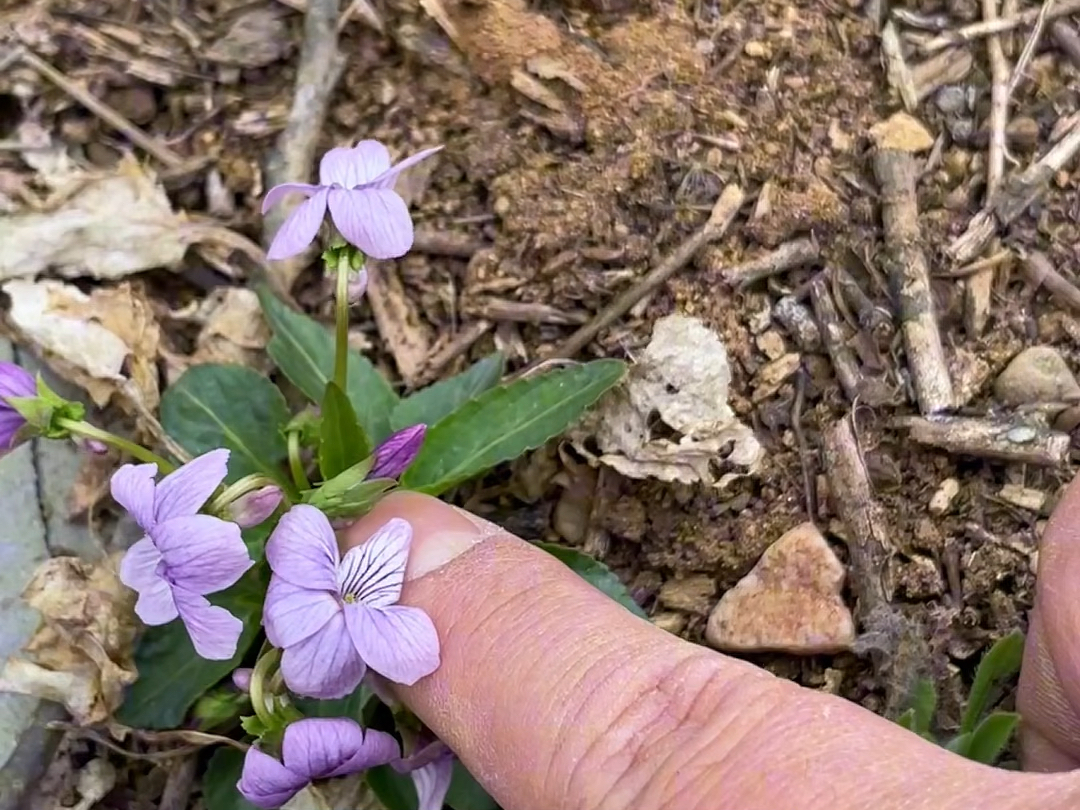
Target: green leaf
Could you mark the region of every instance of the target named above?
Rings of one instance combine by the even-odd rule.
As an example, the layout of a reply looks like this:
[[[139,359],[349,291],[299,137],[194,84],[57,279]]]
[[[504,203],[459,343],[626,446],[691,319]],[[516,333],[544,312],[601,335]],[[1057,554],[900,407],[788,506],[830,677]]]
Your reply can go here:
[[[647,618],[645,612],[630,596],[624,584],[606,565],[592,557],[574,549],[550,543],[539,542],[535,545],[558,559],[595,587],[625,607],[639,617]]]
[[[236,788],[241,775],[245,756],[244,752],[230,746],[224,746],[218,748],[211,757],[201,780],[203,799],[207,810],[259,810],[245,799]]]
[[[981,721],[972,734],[969,748],[967,754],[968,758],[987,765],[993,765],[1007,745],[1020,719],[1017,713],[994,712]]]
[[[164,394],[160,406],[161,420],[166,432],[194,456],[223,446],[231,451],[227,481],[232,482],[247,475],[260,472],[280,482],[283,477],[279,466],[288,453],[281,429],[289,421],[290,415],[283,395],[269,380],[251,369],[237,365],[204,364],[190,367]]]
[[[316,321],[291,309],[263,286],[258,292],[264,312],[274,334],[267,348],[269,355],[289,380],[315,404],[321,401],[327,384],[333,377],[334,353],[334,337],[328,329]],[[364,430],[371,441],[377,444],[391,434],[390,415],[400,399],[389,384],[367,359],[355,351],[350,351],[345,391]]]
[[[527,378],[492,389],[469,401],[428,430],[420,453],[402,477],[401,487],[436,495],[505,461],[510,460],[560,434],[623,375],[626,366],[618,360],[600,360]]]
[[[397,773],[394,769],[387,765],[382,765],[371,769],[366,772],[367,783],[386,810],[417,810],[418,798],[412,780],[409,776]]]
[[[455,810],[498,810],[498,805],[495,801],[477,781],[461,762],[455,759],[452,781],[446,797],[445,803]]]
[[[961,733],[972,732],[987,708],[991,692],[1001,681],[1011,677],[1019,671],[1023,659],[1024,637],[1022,632],[1016,630],[998,640],[983,657],[976,671],[975,677],[960,728]]]
[[[346,395],[336,383],[332,381],[327,383],[321,407],[321,424],[319,449],[318,453],[320,470],[324,480],[329,480],[367,457],[371,451],[370,444],[358,422],[355,412]]]
[[[135,728],[150,729],[173,729],[181,726],[188,710],[203,694],[237,667],[259,633],[265,584],[262,572],[258,566],[249,572],[232,588],[210,597],[211,601],[227,609],[243,622],[244,626],[235,655],[228,661],[209,661],[196,654],[184,625],[178,619],[166,625],[147,628],[134,654],[139,677],[129,690],[116,718],[122,723]]]
[[[911,725],[906,727],[918,734],[923,735],[929,732],[937,703],[937,696],[934,684],[930,679],[921,678],[916,681],[910,700]]]
[[[498,383],[504,372],[505,358],[499,351],[475,363],[462,373],[415,392],[396,406],[391,417],[391,426],[395,431],[418,424],[434,425],[469,400],[490,389]]]
[[[972,734],[971,732],[959,734],[947,742],[944,747],[948,750],[961,756],[967,757],[970,749]]]
[[[913,708],[909,708],[901,713],[895,720],[896,724],[908,731],[914,731],[915,715],[915,711]]]

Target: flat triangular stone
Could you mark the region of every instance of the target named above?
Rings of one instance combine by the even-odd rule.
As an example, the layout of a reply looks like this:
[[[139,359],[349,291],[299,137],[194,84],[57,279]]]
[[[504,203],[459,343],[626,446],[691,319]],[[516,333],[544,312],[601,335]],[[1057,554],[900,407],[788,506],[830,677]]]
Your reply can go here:
[[[827,654],[850,650],[855,638],[853,617],[841,597],[845,568],[816,527],[809,521],[788,531],[767,549],[751,572],[724,594],[708,619],[706,639],[710,645],[720,650],[740,653],[773,651],[804,655]]]

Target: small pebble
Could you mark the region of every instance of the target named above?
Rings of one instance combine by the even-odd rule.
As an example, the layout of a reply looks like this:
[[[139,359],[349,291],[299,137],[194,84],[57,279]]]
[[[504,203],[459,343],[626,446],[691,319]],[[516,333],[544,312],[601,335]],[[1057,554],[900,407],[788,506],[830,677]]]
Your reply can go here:
[[[1014,407],[1025,404],[1080,401],[1080,385],[1065,360],[1057,350],[1048,346],[1034,346],[1020,352],[999,375],[994,384],[994,396],[1003,404]]]
[[[960,482],[955,478],[948,478],[943,480],[931,498],[929,505],[929,510],[932,515],[939,516],[947,512],[960,491]]]
[[[935,96],[935,104],[941,112],[947,115],[955,115],[964,111],[967,105],[965,87],[958,85],[947,85],[939,89]]]
[[[850,650],[855,640],[854,620],[842,596],[845,569],[819,530],[808,521],[788,531],[768,548],[750,573],[724,595],[709,617],[705,635],[708,643],[719,650],[742,653],[772,651],[801,655],[827,654]]]
[[[717,589],[715,581],[712,577],[704,575],[694,575],[687,577],[666,580],[661,588],[658,597],[659,602],[667,608],[703,615],[707,615],[715,604]]]

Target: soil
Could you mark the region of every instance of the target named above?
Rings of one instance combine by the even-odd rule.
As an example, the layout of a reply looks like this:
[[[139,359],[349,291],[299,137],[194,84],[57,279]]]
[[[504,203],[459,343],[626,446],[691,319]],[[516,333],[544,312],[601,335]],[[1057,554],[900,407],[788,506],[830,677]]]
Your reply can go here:
[[[355,19],[344,26],[340,46],[348,61],[319,136],[319,151],[362,138],[379,138],[397,155],[440,143],[447,148],[411,189],[419,229],[466,248],[419,250],[386,270],[406,307],[398,323],[422,354],[390,351],[367,304],[355,316],[376,360],[402,385],[454,372],[497,347],[508,352],[514,369],[544,357],[701,226],[721,189],[735,182],[749,195],[744,212],[722,238],[590,344],[580,356],[634,358],[659,317],[676,311],[699,318],[723,338],[732,360],[732,407],[755,430],[769,453],[762,471],[723,490],[627,479],[588,466],[567,447],[548,447],[457,492],[454,497],[529,539],[580,544],[616,569],[644,607],[686,638],[702,642],[707,611],[670,611],[656,597],[664,582],[699,574],[714,578],[720,594],[748,572],[765,548],[789,528],[812,518],[845,555],[847,532],[828,496],[821,445],[825,428],[853,414],[873,489],[896,547],[886,566],[894,604],[923,625],[931,654],[920,669],[939,683],[942,728],[955,725],[975,661],[992,640],[1024,624],[1032,600],[1037,542],[1049,510],[1022,508],[1000,496],[1004,484],[1022,485],[1054,499],[1073,472],[1068,464],[1048,467],[975,459],[915,444],[890,420],[917,412],[901,340],[892,328],[872,330],[841,304],[844,337],[887,394],[852,409],[823,350],[801,351],[769,315],[782,295],[802,295],[815,274],[845,270],[882,312],[897,308],[876,264],[884,249],[869,129],[903,107],[886,78],[876,27],[854,0],[676,3],[669,0],[463,0],[447,3],[388,0],[374,7],[385,33]],[[303,16],[276,2],[81,0],[53,8],[8,0],[0,18],[23,25],[19,35],[48,45],[40,55],[195,167],[165,179],[176,208],[206,214],[258,242],[265,161],[284,125],[296,82]],[[1080,274],[1079,173],[1061,170],[1035,205],[996,237],[987,255],[1001,252],[985,328],[965,328],[964,280],[943,252],[984,204],[990,80],[984,40],[969,45],[975,67],[912,110],[939,144],[918,156],[921,246],[930,258],[933,297],[947,357],[977,359],[959,412],[977,416],[1013,414],[992,400],[992,379],[1023,346],[1053,345],[1075,369],[1080,357],[1080,323],[1060,301],[1025,283],[1018,256],[1037,249],[1067,279]],[[16,68],[0,74],[0,141],[28,110],[93,164],[117,161],[126,142],[59,89]],[[1019,168],[1045,152],[1058,119],[1080,108],[1078,70],[1059,49],[1040,48],[1012,98],[1009,151]],[[884,711],[887,685],[866,660],[850,654],[806,659],[767,654],[756,661],[779,674]],[[232,66],[206,58],[237,18],[258,9],[276,11],[272,53],[259,66]],[[812,237],[821,252],[817,262],[738,289],[723,282],[720,271],[800,237]],[[154,294],[197,298],[234,282],[193,255],[177,275],[150,274]],[[912,0],[905,11],[955,28],[978,18],[976,3]],[[800,373],[761,393],[756,373],[775,356],[777,335],[784,350],[801,352]],[[293,286],[297,300],[317,314],[326,314],[325,286],[310,267]],[[481,322],[479,337],[435,371],[424,371],[430,356]],[[932,495],[951,477],[960,491],[943,514],[927,511]],[[1014,63],[1030,30],[1029,25],[1002,37]],[[211,212],[208,188],[216,184],[230,204]]]

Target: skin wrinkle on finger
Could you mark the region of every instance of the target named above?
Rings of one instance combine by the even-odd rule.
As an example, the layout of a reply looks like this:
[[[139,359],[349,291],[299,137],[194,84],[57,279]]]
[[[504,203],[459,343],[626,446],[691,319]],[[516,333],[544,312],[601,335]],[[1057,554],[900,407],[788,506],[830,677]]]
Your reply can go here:
[[[656,730],[658,717],[687,715],[679,700],[708,705],[711,691],[688,685],[633,713],[619,694],[632,698],[661,681],[666,663],[669,676],[689,654],[714,660],[719,679],[736,682],[744,672],[775,680],[751,665],[691,645],[650,626],[584,584],[558,561],[510,536],[498,535],[474,545],[440,570],[406,584],[401,602],[425,608],[435,621],[443,643],[443,668],[414,686],[397,690],[406,703],[447,742],[505,810],[597,810],[581,792],[594,790],[608,810],[751,810],[829,806],[830,810],[864,810],[869,806],[898,810],[1028,810],[1035,795],[1041,810],[1074,810],[1080,806],[1080,775],[1032,775],[996,770],[962,760],[852,703],[776,681],[787,702],[776,705],[764,698],[730,699],[705,709],[697,729]],[[608,737],[621,721],[626,727],[622,744],[639,746],[628,767],[645,771],[642,789],[632,790],[633,775],[620,768],[630,796],[606,792],[610,777],[578,789],[572,767],[584,752],[602,766],[605,743],[593,745],[597,737]],[[408,517],[416,529],[415,546],[439,541],[441,532],[462,532],[460,515],[413,495],[400,497],[351,538],[353,544],[392,515]],[[609,638],[594,659],[582,652]],[[592,685],[613,671],[607,690]],[[663,769],[674,770],[665,795]],[[578,736],[564,733],[568,726],[576,726]]]
[[[1070,770],[1080,765],[1080,718],[1069,704],[1061,687],[1060,678],[1046,647],[1042,629],[1043,623],[1037,607],[1026,641],[1017,707],[1021,717],[1022,763],[1026,770],[1037,770],[1047,772]]]

